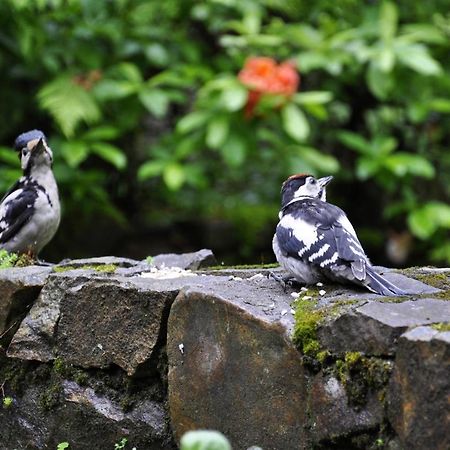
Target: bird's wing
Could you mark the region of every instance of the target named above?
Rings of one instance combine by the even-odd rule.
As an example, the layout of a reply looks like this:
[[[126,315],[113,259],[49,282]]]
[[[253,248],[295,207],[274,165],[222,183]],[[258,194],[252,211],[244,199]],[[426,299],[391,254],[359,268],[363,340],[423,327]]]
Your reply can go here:
[[[2,208],[3,204],[7,197],[15,191],[16,191],[20,188],[24,188],[22,187],[24,186],[23,179],[21,178],[15,182],[12,186],[4,195],[0,201],[0,209]]]
[[[352,226],[342,210],[334,205],[314,200],[309,200],[304,202],[297,202],[281,219],[277,227],[276,234],[281,251],[286,255],[306,261],[320,269],[326,269],[337,266],[350,266],[353,274],[358,280],[365,279],[367,258]]]
[[[8,196],[6,196],[0,205],[0,244],[5,243],[18,233],[21,228],[27,223],[34,213],[34,204],[38,195],[37,191],[27,186],[23,186],[11,191]]]

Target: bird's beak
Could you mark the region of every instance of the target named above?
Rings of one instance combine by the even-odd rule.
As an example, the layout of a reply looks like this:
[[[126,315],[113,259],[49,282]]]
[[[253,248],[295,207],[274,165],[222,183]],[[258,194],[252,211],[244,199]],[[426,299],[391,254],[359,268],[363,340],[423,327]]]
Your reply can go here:
[[[317,180],[321,188],[323,188],[329,184],[332,181],[333,177],[334,176],[326,176],[328,177],[323,177]]]
[[[33,152],[40,153],[46,151],[46,147],[44,143],[44,140],[41,138],[33,148]]]

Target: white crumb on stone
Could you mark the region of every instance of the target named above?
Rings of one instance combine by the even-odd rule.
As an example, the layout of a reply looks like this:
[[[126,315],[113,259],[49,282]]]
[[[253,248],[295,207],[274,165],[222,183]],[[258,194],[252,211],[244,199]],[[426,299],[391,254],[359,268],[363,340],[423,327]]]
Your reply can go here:
[[[184,345],[185,344],[181,343],[178,345],[179,351],[180,349],[181,354],[184,354]]]
[[[283,316],[287,314],[288,310],[287,309],[283,309],[281,312],[282,317]]]
[[[249,278],[250,281],[259,280],[265,278],[265,276],[263,274],[259,273],[257,274],[256,274]]]
[[[144,278],[161,279],[172,279],[181,277],[192,276],[198,276],[190,270],[186,270],[176,267],[168,267],[162,266],[161,268],[151,267],[150,271],[142,273],[140,276]]]
[[[306,296],[306,295],[301,298],[304,300],[310,300],[313,298],[310,296]]]
[[[319,295],[323,296],[324,295],[326,294],[326,291],[324,290],[319,290]]]
[[[230,276],[229,279],[229,281],[242,281],[243,279],[242,277],[234,276]]]
[[[321,282],[319,282],[317,283],[316,284],[317,287],[322,287],[323,285],[323,283]]]
[[[297,292],[293,292],[289,295],[295,299],[299,296],[299,293]]]
[[[291,314],[295,314],[295,310],[293,309],[290,310]]]
[[[308,290],[309,289],[305,287],[301,287],[301,291],[303,292],[307,292]]]

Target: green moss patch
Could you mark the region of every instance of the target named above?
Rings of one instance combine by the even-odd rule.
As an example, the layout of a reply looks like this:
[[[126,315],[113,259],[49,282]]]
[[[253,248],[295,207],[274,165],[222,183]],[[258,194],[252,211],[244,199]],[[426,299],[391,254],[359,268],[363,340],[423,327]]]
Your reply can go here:
[[[10,253],[3,249],[0,252],[0,269],[10,268],[15,267],[24,267],[34,265],[36,261],[29,254],[24,254]]]
[[[384,401],[386,387],[394,364],[390,360],[374,357],[367,357],[359,352],[346,352],[343,359],[337,359],[333,369],[337,378],[341,381],[346,391],[350,404],[357,406],[363,406],[367,400],[367,395],[370,391],[377,392],[380,401]]]
[[[400,272],[409,277],[413,278],[426,284],[442,290],[450,290],[450,276],[449,272],[422,272],[420,268],[408,268],[410,269],[405,269]]]
[[[317,329],[328,319],[336,318],[341,314],[344,307],[349,305],[358,303],[358,300],[347,299],[339,300],[322,308],[318,306],[318,293],[316,288],[308,290],[307,294],[293,302],[293,307],[295,311],[295,323],[293,337],[293,341],[297,348],[305,355],[316,359],[321,363],[325,361],[330,354],[327,350],[322,348],[317,338]]]
[[[85,265],[80,267],[70,266],[71,265],[65,266],[55,266],[53,269],[54,272],[60,273],[73,270],[93,270],[97,272],[104,273],[113,273],[117,270],[117,265],[113,264],[102,264],[98,265]]]
[[[442,323],[438,323],[431,325],[432,328],[440,332],[446,332],[450,331],[450,322],[440,322]]]

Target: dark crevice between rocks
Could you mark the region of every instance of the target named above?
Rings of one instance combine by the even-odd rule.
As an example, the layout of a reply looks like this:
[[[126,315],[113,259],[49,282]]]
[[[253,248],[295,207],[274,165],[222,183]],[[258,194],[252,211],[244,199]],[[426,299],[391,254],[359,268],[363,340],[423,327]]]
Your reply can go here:
[[[19,290],[13,294],[11,303],[12,305],[5,322],[5,330],[0,335],[0,348],[7,349],[22,321],[28,313],[36,300],[37,299],[42,288],[40,287],[30,287],[25,289]]]
[[[360,432],[351,433],[347,435],[324,440],[316,444],[312,445],[311,450],[403,450],[394,431],[389,423],[384,421],[380,426]]]

